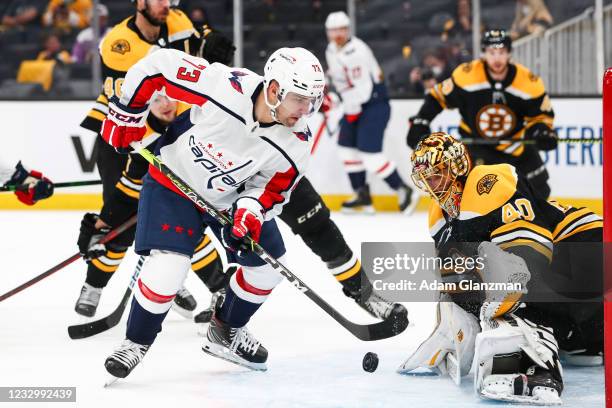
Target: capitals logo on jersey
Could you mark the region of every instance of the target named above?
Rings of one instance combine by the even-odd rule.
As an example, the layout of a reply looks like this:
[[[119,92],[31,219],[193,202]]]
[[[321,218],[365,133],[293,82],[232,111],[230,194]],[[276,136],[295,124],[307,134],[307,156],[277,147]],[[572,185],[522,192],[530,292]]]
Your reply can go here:
[[[293,132],[300,140],[304,141],[308,141],[312,135],[310,129],[309,130],[308,126],[304,132]]]
[[[232,77],[228,78],[233,88],[240,93],[243,94],[242,86],[240,80],[241,82],[241,77],[247,75],[246,73],[239,71],[231,71]]]

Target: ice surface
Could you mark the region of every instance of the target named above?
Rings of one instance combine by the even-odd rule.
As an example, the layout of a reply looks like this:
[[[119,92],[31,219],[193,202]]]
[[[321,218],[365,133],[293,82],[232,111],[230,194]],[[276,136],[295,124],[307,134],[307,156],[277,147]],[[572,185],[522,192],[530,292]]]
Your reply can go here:
[[[126,318],[115,328],[92,338],[73,341],[67,335],[67,326],[80,321],[73,308],[85,275],[85,264],[80,260],[0,304],[0,386],[77,386],[77,406],[88,407],[239,407],[472,407],[476,405],[505,405],[478,400],[473,394],[471,378],[466,378],[459,389],[448,378],[399,376],[394,371],[432,330],[434,317],[432,304],[407,304],[412,325],[402,334],[394,338],[371,343],[362,342],[354,338],[308,299],[285,282],[278,286],[250,324],[250,329],[266,346],[270,353],[267,373],[252,372],[206,355],[201,351],[196,325],[172,312],[167,316],[163,330],[140,366],[126,380],[120,380],[107,389],[102,387],[107,378],[103,361],[123,339]],[[0,212],[0,252],[1,256],[0,293],[5,292],[46,270],[75,253],[81,212],[6,212]],[[423,241],[428,239],[425,214],[406,217],[397,215],[353,216],[334,214],[334,218],[351,246],[359,252],[360,241]],[[291,269],[347,317],[362,323],[373,321],[344,295],[321,262],[282,225]],[[604,407],[604,378],[602,368],[571,369],[566,367],[564,407]],[[131,252],[103,293],[97,317],[105,316],[117,306],[138,258]],[[210,295],[194,274],[189,274],[187,285],[199,302],[198,310],[207,306]],[[377,353],[381,361],[375,373],[362,371],[361,361],[367,350]],[[74,403],[54,403],[52,407],[75,407]]]

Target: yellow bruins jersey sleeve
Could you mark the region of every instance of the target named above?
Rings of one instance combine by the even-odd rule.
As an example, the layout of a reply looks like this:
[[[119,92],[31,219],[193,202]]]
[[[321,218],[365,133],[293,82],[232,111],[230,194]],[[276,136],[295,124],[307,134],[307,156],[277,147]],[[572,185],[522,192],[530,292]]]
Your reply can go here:
[[[102,68],[103,88],[101,93],[96,102],[82,123],[81,126],[97,133],[100,131],[101,123],[108,112],[108,100],[116,95],[121,96],[121,87],[126,73],[130,67],[150,53],[160,48],[171,47],[176,48],[189,38],[195,31],[193,25],[187,16],[181,11],[177,9],[171,9],[165,24],[161,26],[159,39],[154,43],[146,41],[137,28],[134,21],[134,16],[130,16],[115,26],[106,34],[99,47]]]
[[[551,101],[545,89],[544,83],[540,77],[534,74],[527,68],[520,64],[515,64],[516,68],[516,74],[513,81],[505,90],[524,101],[524,130],[525,130],[537,123],[542,123],[553,129],[554,112]]]

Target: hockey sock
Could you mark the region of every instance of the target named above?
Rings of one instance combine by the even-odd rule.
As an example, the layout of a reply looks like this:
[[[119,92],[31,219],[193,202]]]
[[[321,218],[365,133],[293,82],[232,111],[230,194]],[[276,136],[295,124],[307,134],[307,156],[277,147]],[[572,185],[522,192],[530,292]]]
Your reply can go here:
[[[86,283],[94,287],[99,288],[105,287],[112,276],[119,266],[126,254],[127,248],[124,247],[112,248],[115,250],[108,249],[104,255],[89,262],[87,272]]]
[[[363,187],[366,183],[366,173],[364,169],[363,171],[351,172],[348,173],[351,185],[354,191],[357,191]]]
[[[390,175],[385,178],[384,177],[384,181],[388,184],[388,186],[394,190],[397,190],[404,184],[397,170],[395,169]]]
[[[217,318],[226,323],[231,327],[242,327],[246,325],[250,319],[260,307],[262,303],[255,303],[242,299],[234,292],[229,284],[226,289],[226,295],[223,304],[216,314]]]
[[[130,312],[127,323],[127,327],[126,338],[136,343],[143,345],[151,345],[154,341],[157,335],[162,329],[162,323],[168,312],[157,314],[145,310],[138,302],[135,298],[132,301]]]

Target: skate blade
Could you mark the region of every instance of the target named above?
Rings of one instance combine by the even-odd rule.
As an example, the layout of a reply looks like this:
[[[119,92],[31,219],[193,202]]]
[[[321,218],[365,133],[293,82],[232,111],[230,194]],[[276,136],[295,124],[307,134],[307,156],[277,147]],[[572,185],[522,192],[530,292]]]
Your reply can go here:
[[[352,208],[343,207],[341,208],[341,212],[345,214],[360,214],[371,215],[375,214],[375,211],[372,205],[369,206],[364,206]]]
[[[212,356],[226,361],[255,371],[267,371],[267,367],[265,363],[250,363],[245,360],[235,357],[234,353],[230,352],[227,348],[213,344],[207,341],[206,340],[202,347],[202,351]]]
[[[119,378],[111,375],[104,384],[104,386],[102,387],[106,388],[110,386],[116,382]]]
[[[206,338],[207,336],[209,325],[209,323],[196,323],[197,327],[197,334],[198,336]]]
[[[193,318],[193,312],[176,305],[176,303],[172,303],[171,308],[172,310],[181,316],[186,319],[192,320]]]

